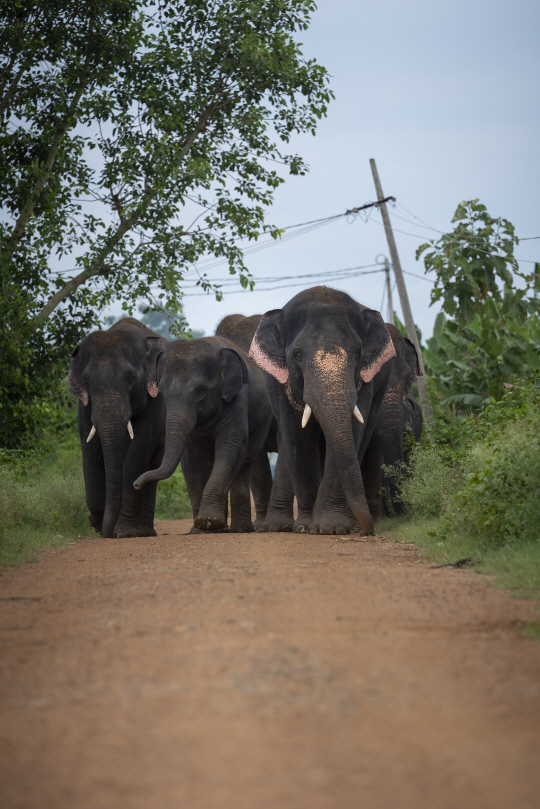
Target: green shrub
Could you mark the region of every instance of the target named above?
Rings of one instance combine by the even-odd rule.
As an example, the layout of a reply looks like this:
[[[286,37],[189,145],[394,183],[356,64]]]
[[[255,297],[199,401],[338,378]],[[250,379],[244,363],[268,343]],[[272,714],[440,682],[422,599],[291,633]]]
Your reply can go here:
[[[460,522],[468,532],[478,533],[498,545],[503,545],[511,542],[539,540],[540,500],[538,496],[538,484],[540,480],[540,453],[539,420],[534,418],[511,423],[493,437],[473,446],[466,462],[463,485],[457,495],[454,522]]]
[[[460,479],[459,467],[448,468],[440,452],[435,446],[418,446],[413,452],[411,461],[413,473],[405,476],[401,484],[401,497],[410,513],[425,517],[437,517],[445,514],[453,501]]]

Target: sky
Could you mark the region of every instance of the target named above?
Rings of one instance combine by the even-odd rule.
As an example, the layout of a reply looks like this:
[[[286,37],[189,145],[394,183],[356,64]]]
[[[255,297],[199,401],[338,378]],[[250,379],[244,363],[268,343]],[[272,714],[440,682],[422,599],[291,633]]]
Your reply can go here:
[[[403,271],[423,276],[423,264],[414,258],[418,245],[451,229],[451,218],[460,200],[480,198],[492,216],[510,219],[519,237],[540,237],[540,50],[539,46],[540,4],[535,0],[421,0],[373,2],[354,0],[320,0],[310,28],[299,37],[306,57],[314,57],[329,70],[335,98],[314,137],[306,135],[295,137],[289,149],[302,155],[311,168],[306,177],[289,177],[277,192],[266,221],[284,227],[337,214],[376,199],[369,159],[375,158],[385,195],[395,196],[398,204],[389,209]],[[342,219],[246,257],[246,262],[255,279],[273,277],[278,280],[263,285],[276,289],[243,293],[238,285],[229,287],[221,303],[212,296],[185,294],[185,313],[191,327],[212,334],[223,316],[238,312],[248,315],[282,307],[303,286],[289,287],[300,274],[320,273],[319,282],[343,290],[365,305],[381,310],[384,276],[381,272],[333,282],[332,277],[341,269],[375,264],[389,254],[378,210],[367,221]],[[425,338],[430,336],[438,307],[429,307],[431,282],[405,275],[413,314]],[[521,242],[515,254],[522,262],[540,260],[540,239]],[[226,265],[209,271],[210,277],[225,278]],[[401,316],[398,296],[394,290],[394,307]]]

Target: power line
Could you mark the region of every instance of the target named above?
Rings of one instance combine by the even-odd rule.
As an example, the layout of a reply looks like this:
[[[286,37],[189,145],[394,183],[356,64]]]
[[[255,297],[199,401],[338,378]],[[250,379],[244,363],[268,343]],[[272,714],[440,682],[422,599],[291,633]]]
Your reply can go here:
[[[330,274],[326,273],[319,274],[326,277],[332,281],[346,280],[360,276],[383,272],[385,269],[379,269],[366,271],[348,275],[339,275],[336,273]],[[252,292],[265,292],[288,288],[305,286],[305,281],[291,284],[281,284],[271,287],[255,288]],[[207,290],[209,291],[196,293],[185,293],[182,297],[195,297],[206,296],[220,290],[212,289]],[[252,291],[248,289],[237,289],[233,291],[226,290],[226,294],[231,295],[248,293]]]

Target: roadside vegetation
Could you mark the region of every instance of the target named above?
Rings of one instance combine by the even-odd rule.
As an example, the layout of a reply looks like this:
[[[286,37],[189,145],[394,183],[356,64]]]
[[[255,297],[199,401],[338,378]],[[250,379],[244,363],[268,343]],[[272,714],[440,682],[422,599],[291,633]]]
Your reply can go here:
[[[540,476],[540,340],[539,299],[540,265],[528,274],[521,271],[513,254],[518,240],[508,220],[492,218],[479,200],[460,203],[455,213],[453,231],[421,247],[426,272],[436,274],[432,302],[441,300],[442,308],[423,353],[431,402],[436,422],[412,453],[410,467],[386,471],[397,478],[408,516],[388,521],[378,529],[392,539],[415,542],[425,557],[443,565],[467,559],[482,572],[495,575],[497,586],[511,588],[523,595],[540,595],[540,500],[537,489]]]

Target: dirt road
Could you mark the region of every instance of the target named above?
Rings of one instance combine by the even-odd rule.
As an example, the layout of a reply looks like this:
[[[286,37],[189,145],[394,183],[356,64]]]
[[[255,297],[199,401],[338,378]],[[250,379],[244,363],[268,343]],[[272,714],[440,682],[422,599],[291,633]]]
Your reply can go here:
[[[45,553],[39,562],[1,573],[1,802],[4,809],[357,809],[464,809],[537,808],[540,788],[540,643],[520,636],[520,621],[539,619],[539,602],[514,600],[490,587],[475,571],[434,570],[419,560],[413,546],[290,534],[188,536],[188,521],[162,523],[158,539],[84,540],[72,547]]]

